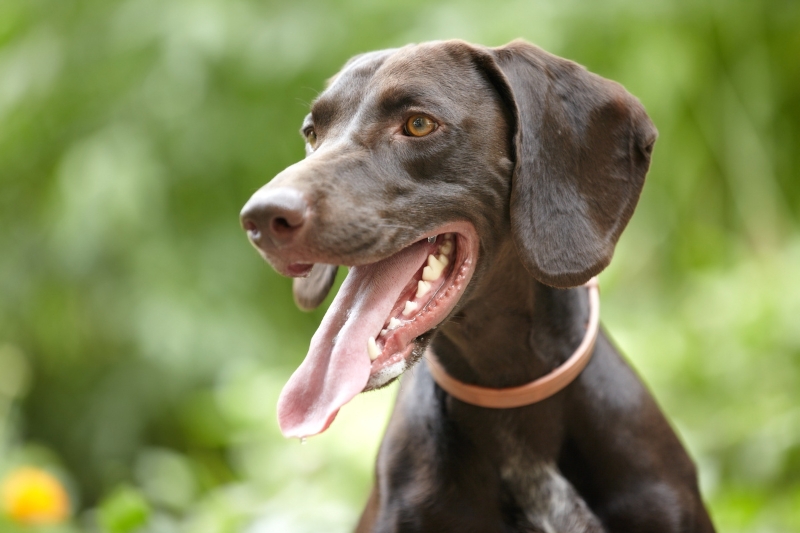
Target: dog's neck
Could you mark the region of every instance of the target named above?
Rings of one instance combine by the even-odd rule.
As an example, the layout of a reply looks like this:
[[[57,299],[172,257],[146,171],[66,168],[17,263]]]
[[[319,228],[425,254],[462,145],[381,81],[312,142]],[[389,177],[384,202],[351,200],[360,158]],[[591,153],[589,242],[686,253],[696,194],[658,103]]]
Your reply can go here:
[[[553,289],[538,282],[525,270],[512,243],[509,239],[499,249],[495,260],[481,276],[466,305],[442,327],[443,334],[434,339],[434,348],[442,364],[450,375],[464,382],[489,387],[509,387],[524,384],[546,374],[565,361],[580,343],[584,333],[588,310],[586,291]]]

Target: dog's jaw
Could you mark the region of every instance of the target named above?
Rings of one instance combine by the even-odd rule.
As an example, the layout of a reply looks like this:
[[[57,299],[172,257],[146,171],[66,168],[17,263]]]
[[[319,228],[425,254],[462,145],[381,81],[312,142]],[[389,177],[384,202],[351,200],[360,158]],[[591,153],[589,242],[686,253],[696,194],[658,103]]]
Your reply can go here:
[[[388,362],[372,372],[364,391],[375,390],[386,386],[402,375],[405,371],[412,367],[419,359],[424,351],[424,349],[417,346],[415,340],[415,344],[411,345],[405,350],[394,357]]]
[[[448,318],[459,302],[473,274],[477,260],[478,238],[474,227],[466,221],[444,224],[429,235],[424,235],[413,244],[378,262],[352,268],[312,340],[308,355],[287,384],[279,400],[279,421],[284,435],[298,437],[310,436],[324,431],[330,424],[340,408],[360,392],[384,386],[395,379],[418,359],[430,338],[429,333]]]

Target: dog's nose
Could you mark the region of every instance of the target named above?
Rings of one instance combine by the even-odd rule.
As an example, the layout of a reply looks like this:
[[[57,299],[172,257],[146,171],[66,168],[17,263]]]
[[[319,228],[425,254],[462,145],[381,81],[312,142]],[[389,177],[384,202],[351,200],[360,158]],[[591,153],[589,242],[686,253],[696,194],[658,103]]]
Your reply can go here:
[[[293,240],[305,222],[308,206],[301,193],[295,189],[284,187],[255,193],[245,205],[240,215],[241,223],[251,241],[260,248],[284,246]]]

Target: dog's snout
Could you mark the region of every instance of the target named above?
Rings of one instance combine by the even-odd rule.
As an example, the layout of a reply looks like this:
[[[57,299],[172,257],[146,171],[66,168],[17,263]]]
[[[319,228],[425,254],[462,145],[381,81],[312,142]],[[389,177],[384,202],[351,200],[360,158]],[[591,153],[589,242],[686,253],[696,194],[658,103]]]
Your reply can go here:
[[[271,190],[261,190],[254,194],[243,208],[240,215],[241,223],[251,241],[258,247],[263,249],[271,246],[278,247],[288,244],[294,239],[303,226],[307,217],[308,205],[299,190],[284,187]]]

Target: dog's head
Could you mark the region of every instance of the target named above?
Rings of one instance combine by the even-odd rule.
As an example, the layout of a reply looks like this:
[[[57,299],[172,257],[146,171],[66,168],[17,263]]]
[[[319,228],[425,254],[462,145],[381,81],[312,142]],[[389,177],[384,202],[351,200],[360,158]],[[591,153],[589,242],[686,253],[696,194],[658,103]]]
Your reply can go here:
[[[472,286],[490,266],[492,254],[504,239],[512,238],[522,263],[537,280],[556,287],[576,287],[601,271],[611,259],[616,241],[630,218],[642,188],[656,132],[639,102],[620,86],[522,41],[495,50],[449,40],[356,56],[331,80],[302,125],[307,155],[254,194],[242,211],[242,222],[257,250],[281,273],[295,277],[295,299],[304,309],[318,305],[329,291],[339,264],[352,268],[313,339],[307,358],[286,385],[279,402],[279,420],[285,436],[309,436],[325,430],[341,407],[359,392],[388,384],[419,358],[434,329],[469,299]]]

